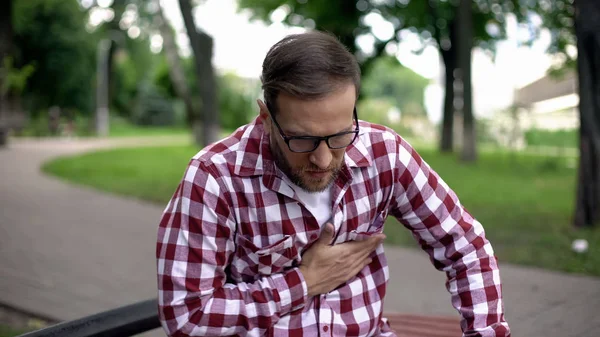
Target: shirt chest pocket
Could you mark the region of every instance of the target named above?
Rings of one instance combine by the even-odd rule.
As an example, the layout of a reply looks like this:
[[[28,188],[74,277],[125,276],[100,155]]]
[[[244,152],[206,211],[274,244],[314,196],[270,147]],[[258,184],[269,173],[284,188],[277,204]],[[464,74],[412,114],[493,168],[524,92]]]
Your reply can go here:
[[[360,241],[365,240],[374,235],[382,233],[384,228],[385,218],[384,214],[378,214],[374,220],[370,221],[366,221],[358,226],[354,229],[348,230],[347,234],[343,241]]]
[[[294,237],[289,235],[285,236],[276,242],[263,247],[258,246],[248,239],[238,234],[237,241],[238,249],[239,253],[238,258],[244,261],[242,274],[247,276],[262,275],[269,275],[282,272],[286,269],[294,266],[295,261],[299,260],[298,251],[294,244]]]

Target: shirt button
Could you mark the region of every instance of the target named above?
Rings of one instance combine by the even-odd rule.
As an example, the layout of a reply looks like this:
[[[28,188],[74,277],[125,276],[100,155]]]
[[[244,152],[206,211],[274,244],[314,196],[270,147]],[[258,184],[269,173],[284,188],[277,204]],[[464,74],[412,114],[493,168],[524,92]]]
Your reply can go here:
[[[316,240],[317,239],[317,235],[316,234],[312,234],[310,238],[312,240]]]
[[[324,326],[323,329],[324,332],[327,332],[329,330],[328,326]]]

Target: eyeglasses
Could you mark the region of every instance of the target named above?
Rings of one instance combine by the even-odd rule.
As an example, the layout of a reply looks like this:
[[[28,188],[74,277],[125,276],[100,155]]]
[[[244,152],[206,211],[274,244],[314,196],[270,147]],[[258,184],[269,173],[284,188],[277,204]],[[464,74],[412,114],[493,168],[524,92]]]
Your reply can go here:
[[[354,130],[350,131],[346,131],[323,137],[317,136],[286,136],[271,111],[271,108],[269,111],[271,118],[278,129],[281,136],[291,152],[300,153],[307,153],[316,150],[322,141],[325,141],[330,149],[339,149],[344,148],[352,144],[357,137],[359,130],[356,107],[353,111],[353,116],[356,126]]]

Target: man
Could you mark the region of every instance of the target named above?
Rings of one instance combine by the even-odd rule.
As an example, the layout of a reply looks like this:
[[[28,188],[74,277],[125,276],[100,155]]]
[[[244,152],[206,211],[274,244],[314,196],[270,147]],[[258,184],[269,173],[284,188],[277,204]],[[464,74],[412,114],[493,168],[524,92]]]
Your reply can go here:
[[[190,161],[183,179],[166,209],[160,224],[157,247],[160,320],[165,330],[172,336],[236,335],[241,336],[395,336],[382,313],[389,275],[382,242],[384,222],[388,215],[394,216],[414,234],[437,268],[447,273],[452,302],[463,317],[462,325],[465,336],[510,336],[509,328],[504,320],[497,262],[480,224],[463,209],[456,196],[400,135],[385,127],[358,120],[355,106],[360,86],[360,70],[354,57],[333,37],[324,33],[312,32],[286,37],[271,48],[264,61],[262,77],[264,101],[258,101],[260,114],[252,123],[241,127],[230,136],[203,149]]]

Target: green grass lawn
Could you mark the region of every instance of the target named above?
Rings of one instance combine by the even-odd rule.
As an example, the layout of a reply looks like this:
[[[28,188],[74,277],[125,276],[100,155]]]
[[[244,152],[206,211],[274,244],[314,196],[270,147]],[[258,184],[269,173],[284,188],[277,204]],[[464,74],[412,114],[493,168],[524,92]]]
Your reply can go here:
[[[572,216],[574,211],[576,187],[576,169],[570,168],[567,159],[505,154],[489,152],[481,154],[478,163],[474,165],[465,165],[458,162],[454,156],[441,155],[433,151],[426,151],[421,154],[458,195],[462,203],[472,215],[482,223],[500,261],[541,267],[551,269],[600,276],[600,229],[592,230],[575,230],[572,226]],[[415,241],[407,230],[394,220],[390,219],[386,228],[389,240],[404,245],[415,245]],[[586,254],[577,254],[570,249],[571,243],[575,238],[586,238],[591,246]]]
[[[574,206],[576,168],[570,168],[565,159],[511,154],[487,151],[480,154],[479,161],[473,165],[460,164],[453,155],[441,155],[434,150],[424,149],[420,153],[427,161],[457,193],[463,204],[485,227],[488,237],[492,242],[501,262],[508,262],[536,266],[551,269],[600,276],[600,229],[583,231],[574,230],[571,225]],[[172,195],[190,158],[199,150],[193,147],[166,147],[110,150],[86,154],[75,157],[57,159],[43,166],[44,171],[67,180],[111,192],[140,198],[164,205]],[[403,245],[416,246],[408,231],[391,218],[386,228],[389,242]],[[590,245],[589,252],[577,255],[569,249],[574,238],[586,238]]]
[[[11,337],[18,336],[27,332],[28,331],[23,330],[15,329],[11,327],[4,325],[0,324],[0,337]]]
[[[157,147],[109,150],[89,153],[74,157],[61,158],[47,163],[42,167],[44,171],[76,183],[90,186],[104,191],[116,193],[164,204],[169,200],[182,177],[187,164],[198,149],[192,146],[168,146],[166,147]]]
[[[130,123],[118,120],[112,122],[109,129],[109,137],[131,137],[154,136],[163,136],[186,135],[190,135],[192,131],[188,128],[175,126],[171,127],[159,126],[142,126],[134,125]]]

